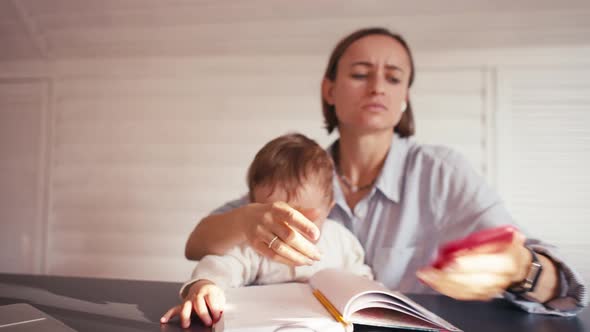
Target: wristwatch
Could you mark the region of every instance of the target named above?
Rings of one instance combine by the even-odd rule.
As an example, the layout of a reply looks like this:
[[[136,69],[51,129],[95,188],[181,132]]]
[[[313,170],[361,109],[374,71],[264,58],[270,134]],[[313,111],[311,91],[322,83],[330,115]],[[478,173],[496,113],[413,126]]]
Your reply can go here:
[[[543,269],[535,251],[528,247],[526,247],[530,252],[532,256],[532,261],[528,271],[527,275],[524,280],[515,283],[509,286],[508,291],[514,294],[522,294],[534,291],[535,288]]]

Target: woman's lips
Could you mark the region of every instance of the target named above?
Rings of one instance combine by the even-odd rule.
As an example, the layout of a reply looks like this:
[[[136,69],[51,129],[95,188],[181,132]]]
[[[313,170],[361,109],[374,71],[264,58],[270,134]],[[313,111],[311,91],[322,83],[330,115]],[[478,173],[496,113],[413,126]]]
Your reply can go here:
[[[375,112],[386,111],[387,109],[384,104],[378,103],[367,103],[366,105],[365,103],[362,107],[363,110],[373,111]]]

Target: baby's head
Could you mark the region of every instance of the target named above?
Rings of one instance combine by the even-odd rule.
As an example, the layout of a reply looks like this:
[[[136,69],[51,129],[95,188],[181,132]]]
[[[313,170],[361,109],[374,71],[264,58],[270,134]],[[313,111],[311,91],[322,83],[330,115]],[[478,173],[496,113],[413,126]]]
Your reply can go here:
[[[250,201],[258,203],[269,203],[281,201],[285,202],[297,210],[310,209],[317,209],[319,217],[312,221],[320,228],[333,206],[333,162],[328,153],[314,141],[300,134],[287,134],[274,139],[265,145],[256,155],[250,166],[247,177]]]

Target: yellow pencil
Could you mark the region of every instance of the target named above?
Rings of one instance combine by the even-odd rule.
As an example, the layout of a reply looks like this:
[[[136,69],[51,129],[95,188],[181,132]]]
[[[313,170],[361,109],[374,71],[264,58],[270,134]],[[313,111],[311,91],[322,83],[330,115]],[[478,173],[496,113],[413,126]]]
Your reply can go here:
[[[319,289],[314,289],[313,292],[314,295],[318,300],[327,310],[334,318],[337,321],[344,325],[345,329],[350,325],[332,304],[323,294]]]

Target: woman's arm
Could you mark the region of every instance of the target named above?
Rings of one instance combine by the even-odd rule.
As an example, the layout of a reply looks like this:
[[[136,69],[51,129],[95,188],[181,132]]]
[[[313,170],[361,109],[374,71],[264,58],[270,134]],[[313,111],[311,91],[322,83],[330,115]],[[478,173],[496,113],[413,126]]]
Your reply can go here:
[[[533,239],[526,239],[524,234],[519,234],[510,245],[486,247],[470,251],[454,259],[453,263],[441,270],[429,267],[421,269],[417,274],[420,279],[441,293],[463,300],[488,299],[500,294],[522,308],[530,312],[567,316],[574,315],[587,305],[588,299],[583,281],[567,264],[559,259],[554,247]],[[441,213],[439,234],[441,243],[460,238],[479,230],[515,223],[498,196],[472,168],[466,160],[455,153],[449,153],[435,174],[438,191],[434,192],[432,201]],[[534,291],[520,296],[505,291],[514,283],[522,281],[530,269],[532,256],[527,247],[535,251],[544,269]]]
[[[224,255],[231,248],[246,242],[246,233],[245,229],[246,223],[238,221],[244,212],[242,206],[224,213],[214,214],[208,216],[204,218],[198,223],[189,236],[185,248],[185,255],[188,260],[199,260],[208,255]]]
[[[232,247],[246,242],[262,255],[283,263],[296,266],[308,264],[312,264],[313,260],[319,260],[320,255],[316,247],[310,240],[314,241],[319,238],[319,230],[313,222],[307,218],[314,219],[317,215],[317,211],[313,210],[299,212],[283,202],[265,204],[252,203],[224,212],[205,217],[195,228],[188,238],[185,248],[185,256],[189,259],[197,260],[208,254],[223,255]],[[279,237],[277,238],[270,249],[269,244],[275,236]]]

